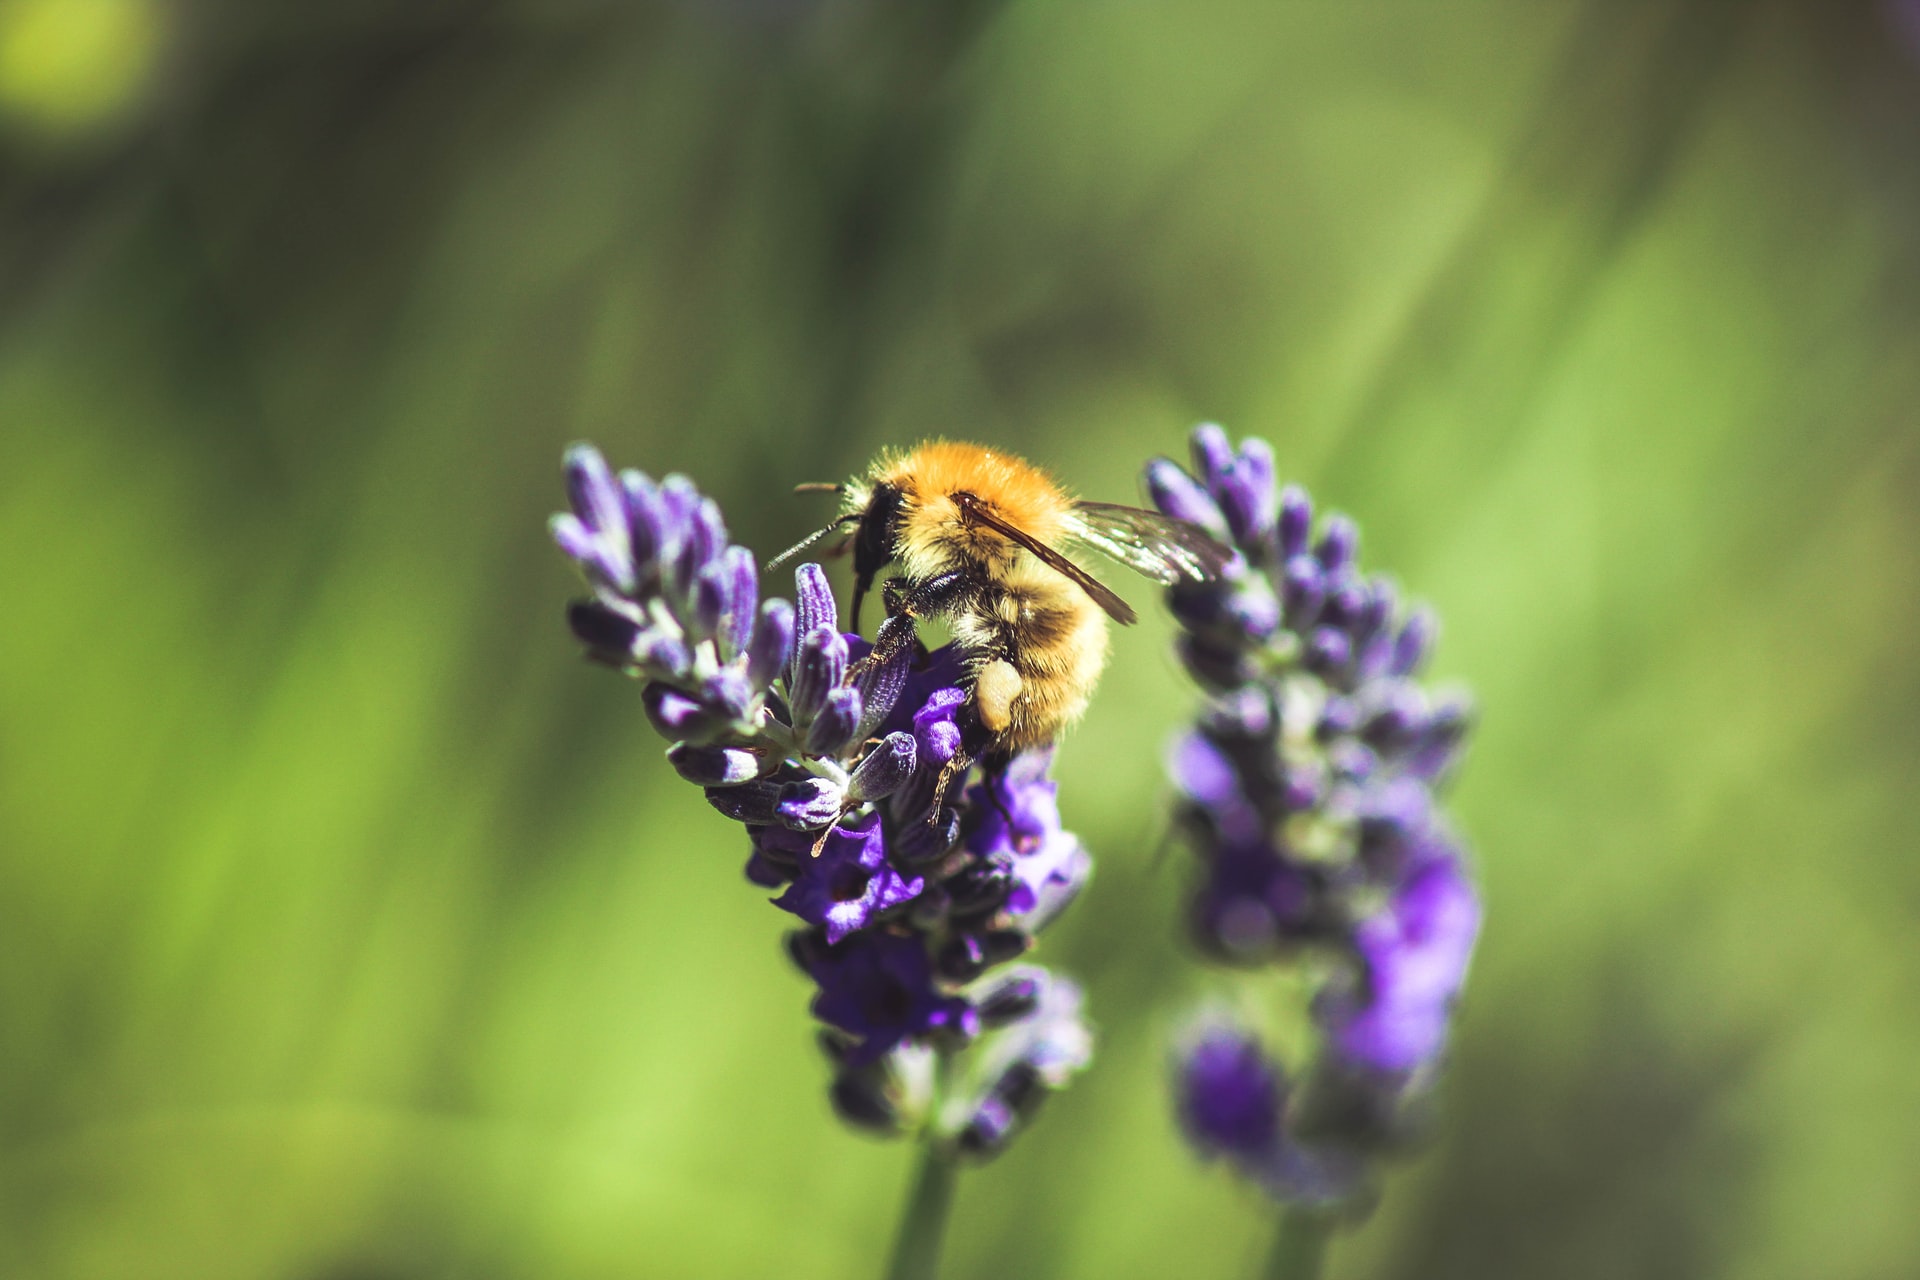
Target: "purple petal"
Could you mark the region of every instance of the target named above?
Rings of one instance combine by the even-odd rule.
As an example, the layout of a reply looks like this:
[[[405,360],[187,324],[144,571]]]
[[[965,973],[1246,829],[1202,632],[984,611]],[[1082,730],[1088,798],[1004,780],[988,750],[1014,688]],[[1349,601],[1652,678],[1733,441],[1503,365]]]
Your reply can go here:
[[[1454,1001],[1463,983],[1479,928],[1480,910],[1476,893],[1457,858],[1441,858],[1415,870],[1385,909],[1360,923],[1354,937],[1364,968],[1364,989],[1359,995],[1325,1000],[1321,1015],[1329,1027],[1331,1044],[1349,1061],[1380,1071],[1412,1071],[1436,1060],[1443,1046]]]
[[[1176,1107],[1182,1127],[1190,1140],[1203,1156],[1264,1157],[1279,1144],[1286,1089],[1282,1069],[1266,1054],[1255,1036],[1237,1028],[1217,1024],[1203,1029],[1181,1055],[1176,1078]]]
[[[960,749],[962,734],[956,718],[967,697],[960,688],[943,688],[933,691],[913,717],[913,732],[918,745],[919,759],[923,767],[944,766]]]

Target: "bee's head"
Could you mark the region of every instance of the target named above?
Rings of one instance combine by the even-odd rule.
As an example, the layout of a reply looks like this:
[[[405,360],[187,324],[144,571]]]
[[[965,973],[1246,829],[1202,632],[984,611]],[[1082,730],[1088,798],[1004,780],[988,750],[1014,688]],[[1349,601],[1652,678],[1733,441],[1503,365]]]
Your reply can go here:
[[[883,481],[847,491],[848,518],[857,520],[853,541],[855,588],[852,603],[852,623],[857,630],[861,603],[876,577],[894,558],[903,511],[902,490]]]
[[[882,481],[845,484],[810,483],[796,486],[796,492],[834,492],[843,498],[843,512],[834,522],[808,536],[768,562],[766,569],[774,569],[823,537],[851,526],[854,533],[830,554],[842,554],[850,543],[853,552],[856,580],[852,612],[853,627],[857,630],[861,602],[877,575],[894,559],[899,529],[904,513],[903,492],[898,486]]]

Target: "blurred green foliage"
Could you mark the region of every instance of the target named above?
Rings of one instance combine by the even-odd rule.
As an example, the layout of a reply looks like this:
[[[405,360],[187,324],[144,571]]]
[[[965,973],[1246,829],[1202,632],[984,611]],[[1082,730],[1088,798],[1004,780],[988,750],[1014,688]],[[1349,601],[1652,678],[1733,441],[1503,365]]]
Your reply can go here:
[[[738,836],[668,771],[631,686],[578,661],[559,616],[574,581],[543,533],[564,442],[590,436],[619,463],[692,473],[763,551],[814,527],[822,512],[790,484],[846,475],[880,446],[940,431],[1021,449],[1094,498],[1130,500],[1139,464],[1205,416],[1274,441],[1286,476],[1362,519],[1366,556],[1443,612],[1440,672],[1475,687],[1484,719],[1455,798],[1491,903],[1435,1150],[1394,1178],[1380,1216],[1333,1254],[1343,1277],[1898,1277],[1920,1269],[1920,862],[1915,862],[1920,62],[1877,3],[1621,0],[1424,3],[766,0],[12,2],[0,27],[0,1275],[361,1280],[874,1275],[907,1177],[909,1152],[842,1133],[827,1111],[800,980],[777,946],[785,920],[741,880]],[[964,1180],[948,1260],[954,1276],[1245,1275],[1271,1224],[1251,1194],[1188,1159],[1165,1114],[1161,1036],[1206,982],[1179,945],[1180,859],[1158,860],[1161,744],[1190,701],[1154,619],[1122,637],[1096,709],[1062,752],[1063,809],[1101,860],[1095,884],[1042,950],[1088,984],[1103,1057],[1008,1157]]]

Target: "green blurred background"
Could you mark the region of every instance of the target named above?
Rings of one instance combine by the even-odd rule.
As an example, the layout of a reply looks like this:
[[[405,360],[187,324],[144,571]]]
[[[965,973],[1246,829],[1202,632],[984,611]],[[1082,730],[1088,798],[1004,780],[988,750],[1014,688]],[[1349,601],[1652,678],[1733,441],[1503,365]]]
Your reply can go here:
[[[1473,685],[1484,719],[1454,798],[1491,903],[1434,1150],[1393,1177],[1382,1213],[1334,1253],[1338,1277],[1910,1277],[1920,1270],[1920,864],[1915,857],[1920,321],[1920,8],[1880,2],[1079,0],[414,0],[0,0],[0,1276],[379,1280],[876,1275],[910,1156],[837,1127],[778,914],[740,877],[741,839],[666,768],[630,685],[579,661],[560,612],[576,581],[544,534],[565,442],[591,437],[619,464],[693,474],[765,553],[821,520],[792,482],[843,477],[881,446],[940,431],[1024,450],[1094,498],[1133,500],[1139,464],[1205,417],[1273,440],[1286,476],[1362,519],[1366,556],[1444,614],[1438,673]],[[948,1260],[953,1277],[1242,1276],[1264,1247],[1269,1211],[1222,1172],[1191,1164],[1165,1114],[1161,1037],[1204,982],[1175,936],[1185,868],[1160,861],[1160,746],[1191,700],[1157,618],[1120,637],[1101,698],[1061,755],[1064,812],[1100,858],[1096,883],[1041,950],[1088,985],[1102,1058],[1009,1156],[964,1180]]]

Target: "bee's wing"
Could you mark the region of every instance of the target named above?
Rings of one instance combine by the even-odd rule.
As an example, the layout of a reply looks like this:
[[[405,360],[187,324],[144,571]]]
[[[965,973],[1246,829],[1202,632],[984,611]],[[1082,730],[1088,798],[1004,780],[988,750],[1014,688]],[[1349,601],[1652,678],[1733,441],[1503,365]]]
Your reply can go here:
[[[1137,622],[1137,614],[1127,603],[1077,564],[1030,533],[1007,521],[970,493],[955,493],[953,497],[967,517],[995,530],[1024,548],[1045,564],[1073,581],[1116,622],[1127,625]]]
[[[1113,504],[1080,501],[1074,508],[1079,523],[1075,538],[1166,586],[1183,580],[1208,581],[1218,578],[1237,555],[1197,525],[1153,511]]]

